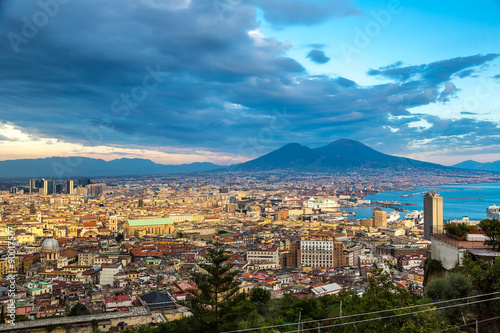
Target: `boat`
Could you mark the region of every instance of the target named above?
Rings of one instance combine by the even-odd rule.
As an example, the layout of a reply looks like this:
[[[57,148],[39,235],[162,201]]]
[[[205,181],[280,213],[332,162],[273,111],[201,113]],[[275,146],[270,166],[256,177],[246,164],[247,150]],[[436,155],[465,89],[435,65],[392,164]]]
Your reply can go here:
[[[335,200],[331,199],[325,199],[317,200],[313,197],[310,198],[310,199],[303,203],[303,208],[319,209],[322,211],[338,211],[339,207],[340,207],[339,203]]]

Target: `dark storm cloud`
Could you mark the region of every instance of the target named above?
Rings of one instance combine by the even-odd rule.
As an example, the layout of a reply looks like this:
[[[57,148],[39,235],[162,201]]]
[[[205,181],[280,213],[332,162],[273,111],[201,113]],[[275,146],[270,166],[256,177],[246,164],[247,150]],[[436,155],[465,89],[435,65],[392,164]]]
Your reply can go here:
[[[254,0],[251,2],[263,10],[265,19],[273,24],[280,25],[311,25],[323,22],[331,18],[338,18],[353,15],[358,15],[362,12],[354,6],[354,1],[350,0],[332,0],[314,1],[292,0]]]
[[[318,50],[316,49],[310,51],[307,56],[310,60],[318,64],[322,64],[327,63],[330,59],[330,58],[326,56],[322,50]]]
[[[390,78],[395,82],[363,87],[348,78],[308,74],[301,64],[285,55],[292,45],[259,35],[256,20],[256,7],[245,1],[232,8],[221,18],[212,1],[201,0],[169,2],[91,0],[70,2],[59,8],[59,12],[15,53],[9,38],[0,38],[0,119],[25,128],[32,134],[90,145],[100,144],[141,148],[154,147],[196,148],[233,154],[246,153],[237,149],[248,138],[255,140],[265,132],[268,138],[258,144],[271,149],[294,140],[312,146],[348,136],[366,142],[396,142],[403,148],[410,140],[440,133],[451,136],[457,133],[475,132],[482,126],[493,133],[492,123],[468,121],[456,122],[410,114],[409,108],[447,101],[457,91],[452,79],[458,75],[471,75],[476,68],[494,59],[497,55],[475,56],[451,59],[417,66],[404,66],[401,62],[383,68],[371,70],[369,74]],[[258,4],[276,23],[307,24],[350,13],[352,7],[349,1],[319,2],[304,9],[299,1],[269,1]],[[28,5],[11,0],[6,6],[8,10],[0,26],[0,37],[11,33],[22,34],[23,17],[30,18],[42,9],[35,3]],[[432,128],[423,130],[409,125],[424,119],[430,123]],[[334,6],[336,11],[321,12],[326,3]],[[279,8],[285,8],[286,13],[277,13]]]

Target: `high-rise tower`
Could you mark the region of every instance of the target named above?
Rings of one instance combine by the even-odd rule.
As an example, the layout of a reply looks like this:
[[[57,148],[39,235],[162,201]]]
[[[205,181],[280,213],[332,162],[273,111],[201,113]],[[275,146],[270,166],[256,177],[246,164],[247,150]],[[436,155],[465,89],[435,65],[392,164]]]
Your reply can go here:
[[[425,194],[424,199],[424,239],[430,240],[430,235],[433,233],[441,233],[443,230],[443,198],[433,191],[430,191]]]

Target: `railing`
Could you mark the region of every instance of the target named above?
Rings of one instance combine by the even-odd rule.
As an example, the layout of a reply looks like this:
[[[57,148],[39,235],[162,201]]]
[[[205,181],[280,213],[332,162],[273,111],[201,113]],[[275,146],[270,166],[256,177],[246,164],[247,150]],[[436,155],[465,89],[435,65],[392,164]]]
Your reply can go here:
[[[458,240],[451,237],[445,233],[437,232],[439,233],[432,233],[431,236],[435,238],[439,239],[447,243],[456,247],[471,248],[489,248],[492,246],[489,246],[485,245],[483,241],[474,241]]]

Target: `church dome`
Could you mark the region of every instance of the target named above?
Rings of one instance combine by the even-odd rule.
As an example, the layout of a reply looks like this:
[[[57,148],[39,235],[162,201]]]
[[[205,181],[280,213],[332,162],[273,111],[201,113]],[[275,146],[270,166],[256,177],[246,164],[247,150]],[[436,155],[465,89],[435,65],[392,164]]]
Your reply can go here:
[[[42,251],[50,251],[59,250],[59,245],[56,239],[52,238],[46,238],[42,243]]]

